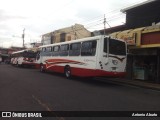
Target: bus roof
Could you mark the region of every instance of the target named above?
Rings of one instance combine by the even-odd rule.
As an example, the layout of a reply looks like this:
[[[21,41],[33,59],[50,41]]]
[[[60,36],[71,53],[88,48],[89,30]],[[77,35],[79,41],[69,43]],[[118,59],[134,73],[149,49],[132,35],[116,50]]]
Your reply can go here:
[[[80,42],[87,41],[97,40],[101,38],[105,38],[108,37],[108,38],[111,36],[102,35],[98,35],[100,36],[89,37],[75,40],[68,41],[62,42],[51,44],[39,46],[39,49],[45,47],[49,47],[59,45],[67,44]],[[114,38],[110,37],[113,39],[119,40],[120,41],[125,42],[125,41],[121,39]]]
[[[37,51],[32,48],[28,48],[28,49],[18,51],[11,53],[14,54],[21,53],[27,51],[31,51],[35,52]]]
[[[20,53],[25,51],[26,50],[22,50],[14,52],[12,54]]]
[[[107,36],[102,35],[98,36],[90,37],[74,40],[68,41],[57,43],[46,45],[41,46],[38,48],[48,47],[57,45],[66,44],[74,43],[86,41],[91,40],[92,41],[93,40],[97,40],[103,37],[109,37]]]

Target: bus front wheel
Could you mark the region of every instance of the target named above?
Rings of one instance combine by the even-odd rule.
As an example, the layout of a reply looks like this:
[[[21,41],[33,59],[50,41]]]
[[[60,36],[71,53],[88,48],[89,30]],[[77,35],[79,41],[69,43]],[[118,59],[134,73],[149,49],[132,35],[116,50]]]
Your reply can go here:
[[[71,78],[71,70],[70,66],[66,66],[64,70],[65,77],[67,78]]]

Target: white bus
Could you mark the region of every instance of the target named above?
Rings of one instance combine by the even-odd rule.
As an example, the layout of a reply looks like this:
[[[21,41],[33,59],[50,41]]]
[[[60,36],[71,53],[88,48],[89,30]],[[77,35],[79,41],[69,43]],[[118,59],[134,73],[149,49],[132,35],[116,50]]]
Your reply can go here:
[[[82,39],[58,43],[47,45],[41,46],[39,56],[37,57],[37,61],[36,63],[40,65],[40,69],[42,72],[45,71],[52,71],[62,73],[68,78],[72,76],[87,77],[105,76],[112,77],[121,77],[125,76],[126,70],[126,65],[127,53],[126,55],[127,47],[126,42],[122,40],[114,39],[113,39],[108,36],[96,36],[94,37],[90,37]]]
[[[11,63],[12,65],[23,66],[35,66],[35,64],[34,64],[36,60],[36,58],[37,52],[33,51],[29,49],[25,49],[27,50],[16,51],[18,52],[13,52],[11,55]]]

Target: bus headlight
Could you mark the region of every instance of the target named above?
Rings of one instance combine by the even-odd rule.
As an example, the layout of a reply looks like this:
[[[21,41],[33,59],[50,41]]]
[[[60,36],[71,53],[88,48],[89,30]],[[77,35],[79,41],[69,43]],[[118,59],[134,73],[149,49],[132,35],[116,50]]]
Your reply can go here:
[[[112,60],[112,63],[115,65],[119,64],[118,63],[118,61],[116,60]]]

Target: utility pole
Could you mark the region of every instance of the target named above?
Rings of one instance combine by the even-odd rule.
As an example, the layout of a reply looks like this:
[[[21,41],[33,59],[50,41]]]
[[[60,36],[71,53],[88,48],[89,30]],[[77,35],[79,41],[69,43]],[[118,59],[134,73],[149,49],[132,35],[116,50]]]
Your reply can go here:
[[[106,34],[105,32],[106,26],[106,22],[109,27],[110,29],[111,27],[107,21],[106,20],[105,13],[104,15],[104,23],[103,21],[104,25],[104,36]]]
[[[104,35],[105,35],[106,23],[105,13],[104,15]]]
[[[25,33],[25,29],[24,27],[22,36],[23,44],[23,49],[25,47],[24,44]]]

